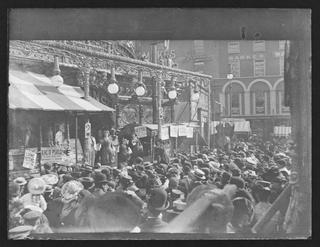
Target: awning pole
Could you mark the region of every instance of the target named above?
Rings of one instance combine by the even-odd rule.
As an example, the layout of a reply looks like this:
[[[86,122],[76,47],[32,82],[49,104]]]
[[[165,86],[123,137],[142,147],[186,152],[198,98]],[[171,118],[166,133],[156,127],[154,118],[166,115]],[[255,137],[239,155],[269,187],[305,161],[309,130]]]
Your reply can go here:
[[[42,122],[40,118],[39,121],[39,145],[38,149],[39,161],[39,170],[41,174],[42,165],[41,167],[41,155],[42,139]]]
[[[75,143],[75,151],[76,161],[76,165],[78,162],[78,149],[77,151],[78,147],[77,149],[78,137],[78,117],[76,112],[75,117],[75,140],[76,138]]]

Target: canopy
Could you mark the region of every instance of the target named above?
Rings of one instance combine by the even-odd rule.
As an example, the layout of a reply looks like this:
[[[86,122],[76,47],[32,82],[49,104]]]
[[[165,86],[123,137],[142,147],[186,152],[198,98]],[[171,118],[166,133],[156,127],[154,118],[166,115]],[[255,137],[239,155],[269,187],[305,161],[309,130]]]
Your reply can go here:
[[[80,87],[75,87],[63,84],[59,87],[54,86],[51,82],[50,78],[46,77],[45,75],[33,73],[29,71],[9,70],[9,108],[12,109],[35,110],[52,111],[64,111],[99,112],[109,112],[115,110],[97,101],[91,97],[87,100],[84,99],[84,93]]]
[[[251,132],[250,123],[249,121],[243,121],[239,122],[234,122],[234,132]]]
[[[275,126],[274,129],[274,135],[277,136],[284,136],[286,137],[291,134],[291,127],[287,126]]]

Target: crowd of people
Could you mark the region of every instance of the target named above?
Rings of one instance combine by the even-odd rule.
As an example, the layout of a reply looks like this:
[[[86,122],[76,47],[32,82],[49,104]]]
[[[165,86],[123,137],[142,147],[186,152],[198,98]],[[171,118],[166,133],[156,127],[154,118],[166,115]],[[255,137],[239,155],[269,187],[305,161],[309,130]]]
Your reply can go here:
[[[250,232],[253,225],[261,219],[288,184],[292,163],[289,152],[292,148],[293,143],[266,142],[258,138],[251,138],[247,141],[239,140],[233,141],[228,147],[202,150],[194,154],[178,153],[172,158],[167,157],[164,153],[160,142],[154,163],[145,161],[142,157],[136,155],[130,160],[129,156],[121,157],[121,166],[113,166],[97,162],[93,167],[88,164],[70,166],[64,166],[57,164],[44,164],[40,177],[33,178],[28,181],[23,177],[18,177],[9,183],[9,238],[27,238],[36,233],[85,232],[170,232],[170,223],[200,198],[204,193],[212,191],[220,191],[214,201],[196,221],[183,231],[195,233],[245,233]],[[274,215],[265,228],[264,233],[268,234],[279,233],[283,231],[283,223],[287,205],[283,205],[278,212]],[[227,188],[232,188],[232,192]]]

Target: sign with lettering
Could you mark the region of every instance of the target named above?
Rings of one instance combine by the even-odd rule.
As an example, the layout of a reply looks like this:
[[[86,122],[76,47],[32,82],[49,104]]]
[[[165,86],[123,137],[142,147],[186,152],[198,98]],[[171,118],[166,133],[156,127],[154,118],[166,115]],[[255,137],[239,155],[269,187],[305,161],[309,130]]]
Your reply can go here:
[[[37,153],[37,148],[29,148],[25,149],[21,148],[22,149],[13,149],[9,150],[8,156],[9,170],[17,170],[21,169],[26,170],[26,169],[27,168],[23,167],[25,152],[25,150],[28,150],[34,153]]]
[[[24,158],[23,165],[21,165],[25,168],[32,169],[34,169],[36,165],[36,162],[37,152],[29,149],[26,149],[24,154]]]
[[[144,126],[138,126],[134,128],[136,134],[138,138],[148,137],[147,136],[147,128]]]
[[[178,137],[179,126],[177,126],[171,125],[170,128],[170,137]]]

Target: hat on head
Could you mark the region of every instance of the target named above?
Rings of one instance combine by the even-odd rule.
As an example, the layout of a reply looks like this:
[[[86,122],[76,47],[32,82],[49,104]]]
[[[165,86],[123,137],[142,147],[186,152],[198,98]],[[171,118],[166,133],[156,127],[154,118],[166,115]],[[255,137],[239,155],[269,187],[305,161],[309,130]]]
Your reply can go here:
[[[25,185],[27,182],[25,178],[23,177],[17,177],[17,178],[13,180],[13,182],[21,186],[21,185]]]
[[[94,179],[91,177],[82,177],[78,179],[79,183],[80,181],[84,187],[84,189],[88,190],[89,189],[93,188],[94,186]]]
[[[62,199],[66,203],[71,201],[76,198],[80,191],[84,189],[83,185],[79,182],[74,180],[71,180],[64,184],[61,189]]]
[[[108,181],[106,175],[100,172],[96,172],[93,177],[95,185],[96,184],[100,184],[107,183]]]
[[[74,180],[74,178],[69,174],[64,174],[62,178],[63,179],[63,183],[65,183],[69,181]]]
[[[54,185],[58,183],[59,179],[57,175],[55,174],[46,174],[42,176],[41,175],[42,180],[47,184],[50,185]]]
[[[26,205],[25,204],[24,209],[27,209],[31,211],[36,211],[42,213],[43,213],[43,210],[39,207],[38,206],[29,204],[30,205]]]
[[[142,164],[143,162],[143,158],[139,157],[136,157],[134,161],[134,164]]]
[[[150,207],[155,210],[159,211],[163,211],[167,209],[169,207],[169,203],[167,200],[167,192],[164,190],[160,188],[155,188],[150,191],[150,197],[148,203],[148,207]]]
[[[53,192],[53,188],[52,185],[46,184],[44,193],[52,193]]]
[[[45,191],[45,187],[46,183],[40,178],[33,178],[29,181],[28,186],[28,191],[32,194],[41,194]]]
[[[245,184],[245,182],[242,178],[238,177],[231,177],[230,182],[228,183],[236,185],[239,189],[243,189]]]
[[[200,180],[205,180],[206,176],[205,178],[205,174],[202,170],[198,169],[195,169],[193,173],[193,174],[195,177],[196,178]]]
[[[206,168],[201,168],[201,169],[204,173],[206,178],[209,178],[210,176],[210,169],[205,167]]]
[[[36,211],[32,210],[28,212],[23,215],[23,219],[29,221],[34,221],[38,219],[42,216],[42,213],[38,211]]]

